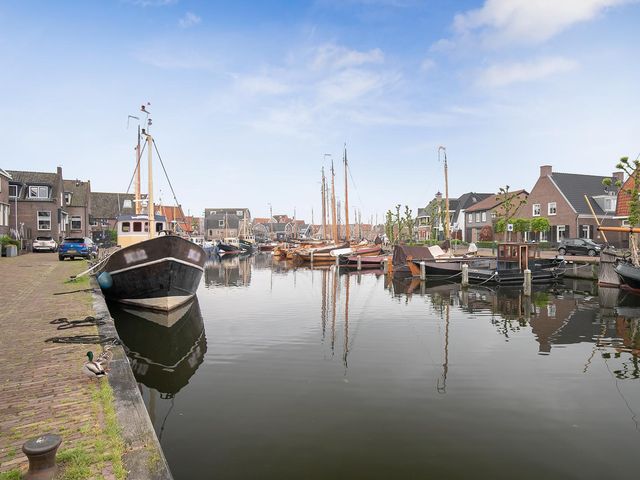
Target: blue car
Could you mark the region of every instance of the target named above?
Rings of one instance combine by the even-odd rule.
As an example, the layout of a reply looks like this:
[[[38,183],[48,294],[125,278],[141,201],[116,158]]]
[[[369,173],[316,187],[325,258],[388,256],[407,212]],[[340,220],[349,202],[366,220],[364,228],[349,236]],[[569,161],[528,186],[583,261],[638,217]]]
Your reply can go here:
[[[84,237],[70,237],[63,240],[58,249],[58,256],[60,261],[62,261],[66,258],[70,258],[72,260],[77,257],[88,259],[96,257],[98,252],[98,247],[90,238]]]

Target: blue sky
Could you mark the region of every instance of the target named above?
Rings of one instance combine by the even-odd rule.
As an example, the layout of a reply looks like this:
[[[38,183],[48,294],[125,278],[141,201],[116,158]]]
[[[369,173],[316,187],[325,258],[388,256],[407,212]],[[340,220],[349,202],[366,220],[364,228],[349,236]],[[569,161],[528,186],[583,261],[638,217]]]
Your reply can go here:
[[[445,187],[436,148],[447,146],[451,197],[470,191],[495,192],[501,186],[532,189],[542,164],[552,164],[556,171],[608,175],[620,156],[640,154],[638,114],[640,103],[640,44],[637,39],[640,4],[633,0],[353,0],[267,1],[107,0],[98,2],[5,2],[0,4],[0,164],[1,168],[49,171],[62,164],[66,178],[90,179],[94,191],[125,191],[132,173],[135,127],[127,128],[127,115],[138,113],[139,105],[150,101],[155,138],[180,202],[195,215],[206,207],[247,206],[254,216],[266,216],[269,208],[310,220],[312,206],[318,223],[320,216],[320,170],[330,152],[339,167],[345,141],[355,186],[350,192],[350,205],[361,210],[364,221],[400,203],[417,209]],[[158,181],[157,195],[172,202],[166,182]],[[337,184],[342,197],[343,175],[338,168]]]

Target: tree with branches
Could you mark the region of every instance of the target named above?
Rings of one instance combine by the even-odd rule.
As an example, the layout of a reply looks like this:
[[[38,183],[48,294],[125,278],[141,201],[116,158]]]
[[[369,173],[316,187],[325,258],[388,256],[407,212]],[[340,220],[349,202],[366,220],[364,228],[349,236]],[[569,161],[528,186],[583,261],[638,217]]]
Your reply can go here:
[[[499,204],[495,210],[496,216],[495,233],[504,233],[507,229],[507,225],[511,223],[513,218],[521,206],[527,203],[526,199],[521,197],[521,192],[510,192],[510,186],[506,185],[505,187],[500,187],[499,192],[495,197]]]

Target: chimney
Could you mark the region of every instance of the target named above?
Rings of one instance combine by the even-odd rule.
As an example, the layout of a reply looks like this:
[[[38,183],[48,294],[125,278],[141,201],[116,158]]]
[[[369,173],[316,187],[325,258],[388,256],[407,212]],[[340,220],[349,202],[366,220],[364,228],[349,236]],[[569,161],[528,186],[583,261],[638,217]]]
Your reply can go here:
[[[62,168],[61,166],[57,166],[57,174],[61,179],[62,177]]]
[[[547,177],[552,175],[552,166],[550,165],[544,165],[540,167],[540,177]]]
[[[612,175],[614,183],[615,184],[618,182],[620,182],[620,184],[624,183],[624,172],[620,171],[617,171],[612,173]]]

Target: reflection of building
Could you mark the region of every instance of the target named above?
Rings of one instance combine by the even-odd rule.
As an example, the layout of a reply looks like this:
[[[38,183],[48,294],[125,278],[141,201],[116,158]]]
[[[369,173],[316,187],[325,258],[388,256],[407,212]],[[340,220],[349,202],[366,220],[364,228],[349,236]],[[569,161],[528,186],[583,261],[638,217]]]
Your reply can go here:
[[[251,282],[251,257],[239,256],[234,256],[229,258],[225,257],[219,260],[213,260],[205,263],[205,285],[210,286],[249,286]]]

